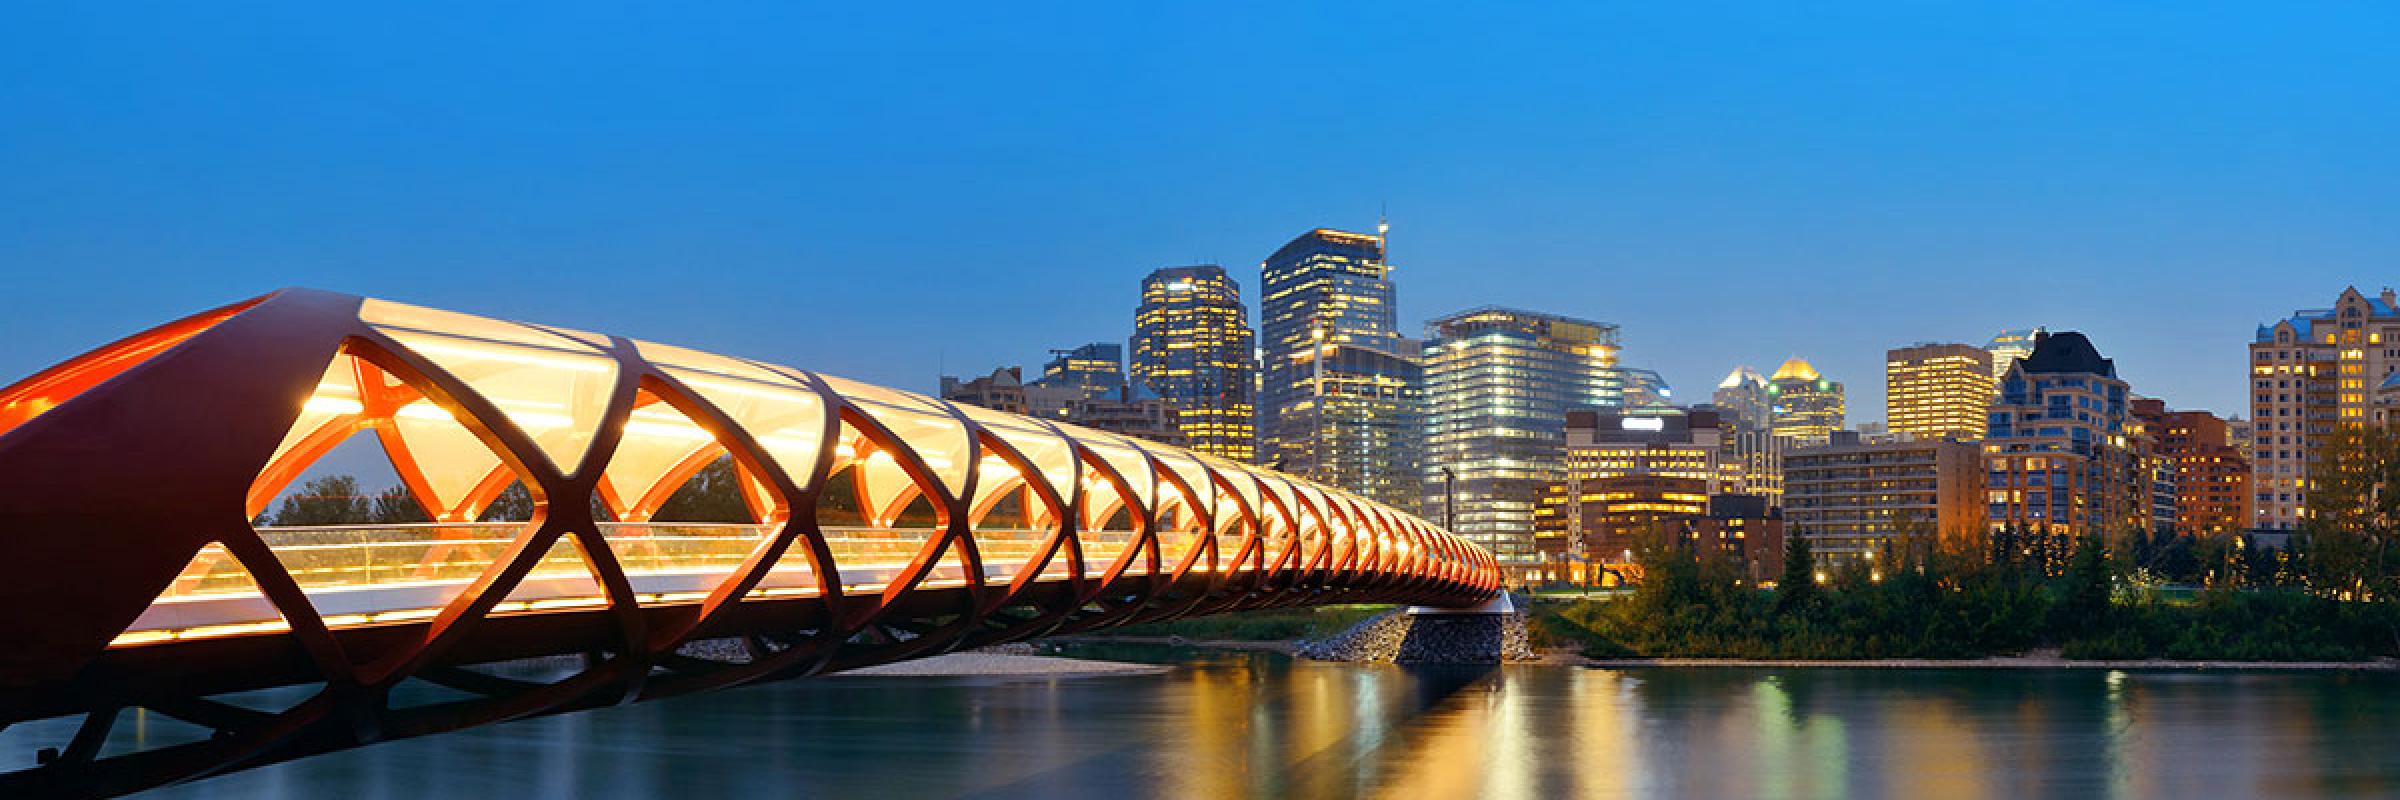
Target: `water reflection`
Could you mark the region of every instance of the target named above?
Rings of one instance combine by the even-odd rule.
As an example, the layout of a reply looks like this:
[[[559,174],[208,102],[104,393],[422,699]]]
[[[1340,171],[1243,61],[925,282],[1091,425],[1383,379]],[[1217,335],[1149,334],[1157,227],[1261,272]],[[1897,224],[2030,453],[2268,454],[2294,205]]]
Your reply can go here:
[[[1292,663],[1277,657],[1145,650],[1097,653],[1188,664],[1166,675],[1070,679],[851,678],[800,682],[525,722],[308,759],[161,792],[161,796],[412,798],[429,796],[622,797],[696,796],[1071,797],[1892,797],[2005,798],[2027,796],[2387,796],[2400,791],[2399,677],[2378,674],[2160,673],[2081,671],[1598,670],[1526,667],[1430,670]],[[62,731],[43,722],[0,731],[0,752],[15,760]],[[170,734],[155,717],[119,725],[115,746]]]

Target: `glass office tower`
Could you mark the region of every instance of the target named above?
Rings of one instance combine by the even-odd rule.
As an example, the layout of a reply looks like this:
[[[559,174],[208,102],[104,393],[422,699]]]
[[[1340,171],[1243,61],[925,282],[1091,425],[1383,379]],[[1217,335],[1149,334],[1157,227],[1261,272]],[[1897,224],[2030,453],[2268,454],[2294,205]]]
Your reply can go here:
[[[1381,236],[1317,228],[1296,238],[1262,262],[1260,333],[1262,339],[1260,460],[1267,465],[1412,510],[1418,508],[1422,375],[1415,342],[1398,335],[1395,294]]]
[[[1141,281],[1141,303],[1136,310],[1130,369],[1133,380],[1167,402],[1176,412],[1176,424],[1188,448],[1248,464],[1256,459],[1254,351],[1253,335],[1237,285],[1220,265],[1198,265],[1155,270]]]
[[[1618,369],[1619,333],[1616,325],[1516,309],[1482,307],[1429,321],[1422,350],[1425,378],[1426,454],[1424,514],[1492,551],[1507,566],[1537,563],[1533,514],[1542,485],[1563,479],[1566,453],[1565,428],[1568,411],[1619,407],[1623,402],[1623,379]]]

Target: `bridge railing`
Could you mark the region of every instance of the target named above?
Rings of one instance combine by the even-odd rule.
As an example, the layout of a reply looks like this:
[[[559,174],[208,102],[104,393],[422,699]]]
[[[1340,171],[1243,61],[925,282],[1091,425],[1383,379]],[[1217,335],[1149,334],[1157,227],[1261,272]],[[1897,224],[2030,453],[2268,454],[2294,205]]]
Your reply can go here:
[[[262,527],[258,534],[334,628],[431,616],[512,550],[522,522]],[[649,523],[599,523],[615,557],[645,604],[695,603],[750,558],[777,526],[751,523]],[[219,544],[204,548],[116,644],[127,645],[265,630],[281,619],[245,568]],[[930,534],[924,530],[847,526],[822,529],[847,591],[877,588],[910,563]],[[560,539],[494,612],[516,613],[585,608],[606,604],[604,593],[571,539]],[[991,527],[973,531],[986,583],[1008,585],[1054,535],[1045,529]],[[821,593],[813,564],[789,553],[751,590],[750,597],[812,596]],[[1085,578],[1101,578],[1135,534],[1126,530],[1082,533]],[[956,563],[944,563],[924,580],[928,586],[963,585],[969,578]],[[1052,558],[1040,580],[1067,581],[1071,568],[1066,558]],[[1221,552],[1231,553],[1239,537],[1220,536]],[[1215,572],[1218,565],[1201,563],[1194,571]],[[1225,568],[1237,572],[1254,569],[1246,563]],[[1135,564],[1128,571],[1141,574],[1147,565]]]

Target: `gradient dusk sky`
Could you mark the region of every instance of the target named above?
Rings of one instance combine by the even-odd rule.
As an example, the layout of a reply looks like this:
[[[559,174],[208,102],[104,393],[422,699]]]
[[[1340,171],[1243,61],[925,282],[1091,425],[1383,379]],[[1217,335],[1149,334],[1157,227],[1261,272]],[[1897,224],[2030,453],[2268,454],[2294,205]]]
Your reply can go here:
[[[2390,4],[1911,4],[1894,6],[1613,4],[1461,11],[1447,3],[1219,5],[851,4],[812,10],[781,3],[18,4],[0,13],[0,275],[6,276],[5,382],[137,329],[284,285],[301,285],[648,338],[930,391],[937,375],[1040,362],[1044,349],[1127,336],[1139,277],[1156,266],[1222,262],[1254,303],[1261,257],[1316,225],[1368,229],[1388,206],[1405,324],[1475,305],[1506,304],[1621,323],[1628,363],[1658,369],[1691,401],[1739,362],[1767,370],[1797,354],[1851,386],[1853,423],[1880,420],[1882,351],[1925,340],[1981,342],[1998,329],[2039,324],[2086,331],[2136,388],[2178,406],[2243,412],[2243,346],[2257,323],[2329,302],[2344,285],[2400,285],[2400,8]]]

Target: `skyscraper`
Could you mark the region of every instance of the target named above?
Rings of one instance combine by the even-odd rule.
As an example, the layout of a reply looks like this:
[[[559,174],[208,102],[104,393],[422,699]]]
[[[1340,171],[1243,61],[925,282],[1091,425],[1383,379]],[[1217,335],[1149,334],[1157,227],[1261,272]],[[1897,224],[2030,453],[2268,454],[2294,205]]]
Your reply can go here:
[[[1261,299],[1262,374],[1260,459],[1266,464],[1412,511],[1418,507],[1422,427],[1422,373],[1416,343],[1398,334],[1395,289],[1389,278],[1382,237],[1318,228],[1298,236],[1262,262]]]
[[[1994,336],[1983,348],[1991,354],[1991,373],[1995,391],[2009,368],[2015,361],[2031,354],[2036,336],[2046,333],[2046,327],[2036,326],[2031,328],[2004,330]]]
[[[2148,527],[2153,509],[2152,475],[2147,472],[2129,408],[2130,388],[2082,333],[2067,332],[2037,334],[2034,352],[2012,363],[1990,417],[1985,446],[1988,470],[1988,522],[1996,528],[2009,525],[2035,534],[2110,535]]]
[[[2374,390],[2400,370],[2400,296],[2388,287],[2372,298],[2349,286],[2339,295],[2333,308],[2296,310],[2290,317],[2257,327],[2253,343],[2249,343],[2254,502],[2256,529],[2292,530],[2305,522],[2308,465],[2317,461],[2341,427],[2365,424],[2374,418]]]
[[[1237,285],[1220,265],[1196,265],[1155,270],[1143,279],[1131,345],[1131,379],[1166,401],[1176,412],[1177,424],[1188,448],[1246,463],[1256,459],[1254,351],[1253,335]]]
[[[1723,462],[1739,479],[1728,491],[1764,496],[1771,505],[1780,505],[1783,497],[1782,460],[1785,444],[1772,432],[1773,399],[1768,389],[1766,376],[1747,366],[1739,366],[1721,382],[1712,397],[1713,407],[1721,416]]]
[[[1544,483],[1561,477],[1566,447],[1564,428],[1570,411],[1619,406],[1622,392],[1617,371],[1618,329],[1614,325],[1537,312],[1482,307],[1429,321],[1422,350],[1425,380],[1427,466],[1423,509],[1436,520],[1453,508],[1450,529],[1488,548],[1506,564],[1530,563],[1537,558],[1533,538],[1534,497]]]
[[[1970,440],[1981,439],[1987,425],[1986,417],[1994,396],[1990,351],[1969,345],[1927,343],[1888,351],[1886,365],[1886,427],[1890,432],[1924,438],[1954,436]]]
[[[1845,427],[1846,407],[1843,384],[1822,377],[1805,359],[1793,358],[1783,363],[1766,384],[1770,400],[1771,424],[1774,435],[1791,440],[1794,447],[1823,445],[1832,432]]]

